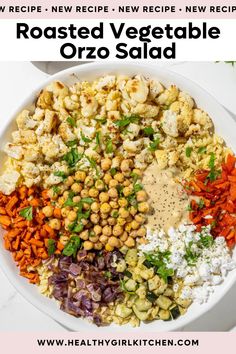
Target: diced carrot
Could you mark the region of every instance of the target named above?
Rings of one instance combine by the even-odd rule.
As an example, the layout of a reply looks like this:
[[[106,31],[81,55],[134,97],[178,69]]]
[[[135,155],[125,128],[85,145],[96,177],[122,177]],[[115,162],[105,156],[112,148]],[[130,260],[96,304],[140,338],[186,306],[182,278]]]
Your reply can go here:
[[[236,184],[231,184],[230,191],[230,199],[234,202],[236,199]]]
[[[35,207],[39,207],[41,204],[40,199],[36,198],[33,199],[29,201],[31,202],[29,202],[31,206]]]
[[[236,176],[236,168],[235,168],[231,171],[231,175]]]
[[[43,199],[49,199],[48,190],[44,190],[43,192],[42,190],[42,195]]]
[[[232,176],[228,176],[228,180],[232,182],[236,183],[236,176],[234,176],[230,175]]]
[[[5,215],[0,215],[0,224],[4,226],[9,226],[11,224],[11,220],[9,216]]]
[[[12,209],[14,206],[18,201],[18,199],[16,195],[13,195],[6,205],[6,210],[8,215],[11,216],[12,214]]]
[[[64,249],[64,245],[59,241],[57,243],[57,249],[61,251]]]
[[[6,213],[6,209],[4,207],[0,207],[0,213],[1,215],[5,215]]]
[[[38,247],[41,247],[45,244],[43,242],[32,238],[29,242],[29,243]]]
[[[61,209],[59,208],[54,208],[54,212],[53,213],[54,217],[60,219],[61,217]]]
[[[230,154],[228,154],[227,157],[226,161],[226,165],[228,172],[230,172],[235,168],[235,164],[236,160],[235,156],[234,156]]]

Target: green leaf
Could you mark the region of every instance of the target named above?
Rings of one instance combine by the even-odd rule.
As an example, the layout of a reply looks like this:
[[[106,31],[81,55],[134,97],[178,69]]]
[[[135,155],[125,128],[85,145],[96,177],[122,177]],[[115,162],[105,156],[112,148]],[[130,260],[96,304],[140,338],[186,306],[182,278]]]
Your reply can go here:
[[[97,133],[96,131],[95,139],[96,143],[96,147],[101,145],[101,133],[99,130]]]
[[[112,278],[112,273],[109,271],[105,271],[104,274],[105,278],[110,279]]]
[[[94,201],[94,199],[89,197],[85,197],[87,198],[82,198],[80,201],[80,203],[92,204]]]
[[[99,172],[96,161],[94,159],[87,156],[85,156],[90,164],[91,168],[95,169],[97,177],[99,174]]]
[[[80,161],[83,156],[83,154],[78,153],[78,149],[76,148],[71,148],[71,149],[68,153],[63,156],[62,160],[67,162],[67,163],[69,167],[73,167]]]
[[[193,211],[193,210],[190,204],[189,204],[186,209],[188,211]]]
[[[143,264],[149,268],[152,266],[155,268],[157,274],[159,274],[162,279],[166,282],[168,281],[168,278],[174,275],[174,270],[170,268],[167,268],[166,260],[167,261],[168,261],[170,257],[171,253],[170,251],[160,252],[156,251],[158,252],[152,253],[144,253],[146,260]]]
[[[158,146],[159,146],[160,138],[156,138],[153,142],[150,143],[149,148],[150,151],[154,151],[157,150]]]
[[[191,155],[193,149],[191,148],[193,147],[186,147],[185,153],[187,158],[188,156],[188,159]]]
[[[136,183],[133,188],[134,192],[137,193],[139,191],[143,190],[143,185],[142,184],[138,184]]]
[[[114,124],[118,126],[119,128],[123,128],[127,126],[131,123],[134,123],[140,120],[140,116],[136,115],[132,114],[134,115],[129,116],[125,116],[120,120],[115,121]]]
[[[214,169],[215,165],[215,161],[216,157],[214,153],[211,153],[210,155],[210,159],[208,165],[210,169]]]
[[[58,186],[55,185],[53,186],[52,187],[53,194],[54,196],[60,193],[60,188]]]
[[[56,249],[55,242],[57,242],[53,239],[48,239],[47,249],[49,257],[50,256],[51,256],[55,253]]]
[[[73,127],[76,127],[76,120],[70,116],[69,116],[66,121]]]
[[[74,139],[76,140],[73,140],[66,142],[66,144],[69,148],[70,147],[74,146],[78,144],[78,139]]]
[[[140,175],[139,175],[136,173],[132,172],[130,175],[133,179],[133,184],[136,184],[137,180],[141,178]]]
[[[207,151],[206,147],[202,146],[204,147],[199,147],[198,152],[198,154],[202,154],[206,153],[206,149]]]
[[[208,248],[212,246],[214,242],[214,240],[212,236],[210,235],[208,235],[204,236],[200,235],[200,242],[202,245],[203,246],[206,248]]]
[[[107,118],[103,117],[105,118],[94,118],[96,121],[103,125],[104,124],[107,122]]]
[[[116,210],[114,211],[113,211],[111,215],[113,218],[117,218],[119,214],[120,213]]]
[[[157,274],[161,276],[160,277],[167,283],[168,282],[168,278],[173,276],[174,274],[174,270],[170,268],[168,268],[164,265],[160,266],[157,270]]]
[[[31,221],[33,218],[33,207],[31,206],[27,206],[29,207],[26,207],[22,209],[19,211],[19,215],[25,218],[26,220]]]
[[[57,171],[53,173],[55,174],[54,175],[58,177],[61,177],[64,181],[67,177],[67,175],[62,171]]]
[[[111,168],[110,171],[111,176],[114,176],[117,172],[116,168]]]
[[[77,235],[73,235],[65,246],[62,252],[63,255],[68,256],[73,256],[75,259],[78,249],[79,249],[81,244],[81,240]]]
[[[123,192],[124,186],[119,184],[116,186],[117,192],[118,190],[119,197],[122,197],[123,196]]]
[[[193,266],[195,265],[199,256],[199,255],[192,251],[191,247],[192,247],[193,242],[191,242],[193,241],[189,242],[189,246],[186,249],[186,253],[184,257],[188,264],[188,265]]]
[[[77,224],[73,229],[73,233],[74,232],[78,233],[82,231],[84,227],[82,223],[79,223],[81,224]]]
[[[92,141],[92,140],[88,138],[84,135],[82,131],[81,130],[80,136],[81,134],[81,139],[86,143],[88,143]]]
[[[109,139],[106,143],[106,148],[105,149],[106,153],[112,153],[113,152],[113,148],[112,139]]]
[[[150,136],[154,134],[154,129],[151,127],[145,127],[143,130],[143,131],[146,136]]]
[[[203,199],[200,199],[198,203],[198,206],[201,210],[205,205],[205,203]]]

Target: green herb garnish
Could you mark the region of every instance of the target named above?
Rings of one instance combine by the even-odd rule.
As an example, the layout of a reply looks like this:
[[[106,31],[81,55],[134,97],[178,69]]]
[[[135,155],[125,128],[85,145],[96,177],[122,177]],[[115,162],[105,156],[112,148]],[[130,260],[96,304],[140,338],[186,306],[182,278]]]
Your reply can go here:
[[[114,211],[113,211],[111,215],[112,215],[113,218],[117,218],[119,214],[120,213],[116,210]]]
[[[57,242],[53,239],[48,239],[47,247],[48,255],[51,256],[55,253],[56,249],[55,242]]]
[[[25,218],[26,220],[31,221],[33,218],[33,207],[31,206],[27,206],[29,207],[26,207],[22,209],[19,211],[19,215]]]
[[[206,248],[208,248],[212,246],[214,242],[214,240],[212,236],[210,235],[208,235],[204,236],[200,235],[200,241],[199,241],[202,245],[203,246]]]
[[[122,116],[124,117],[120,120],[115,121],[114,124],[118,126],[120,128],[124,128],[130,124],[130,123],[134,123],[140,120],[140,116],[136,115],[132,115],[130,116]]]
[[[191,208],[191,204],[189,204],[186,209],[188,211],[193,211],[192,206]]]
[[[206,153],[206,149],[207,151],[206,147],[202,146],[204,147],[199,147],[198,152],[198,154],[202,154]]]
[[[106,271],[105,270],[104,275],[106,278],[111,279],[112,277],[112,275],[110,271]]]
[[[154,134],[154,129],[151,127],[145,127],[143,130],[143,131],[146,136],[150,136]]]
[[[191,241],[186,249],[186,253],[184,257],[188,264],[189,265],[193,266],[194,265],[195,265],[199,256],[197,253],[193,252],[191,246],[192,248],[193,242]]]
[[[78,163],[76,162],[80,161],[83,155],[79,153],[78,152],[77,148],[71,148],[71,149],[68,153],[63,156],[62,160],[67,162],[67,163],[69,167],[73,167]]]
[[[78,249],[79,249],[81,244],[81,240],[77,235],[73,235],[65,246],[62,252],[63,255],[68,256],[73,256],[75,259]]]
[[[159,137],[157,138],[152,142],[150,143],[149,148],[150,151],[154,151],[157,150],[158,146],[159,146],[160,138]]]
[[[187,158],[188,156],[188,159],[191,155],[193,149],[191,148],[193,147],[186,147],[185,152]]]
[[[110,139],[106,142],[106,146],[105,149],[106,153],[112,153],[113,152],[113,148],[112,139]]]
[[[82,131],[81,130],[80,136],[81,134],[81,139],[86,143],[88,143],[92,141],[92,140],[88,138],[84,135]]]
[[[107,120],[104,116],[104,118],[94,118],[96,121],[103,125],[104,124],[105,124]]]
[[[205,205],[205,203],[203,199],[200,199],[198,203],[198,206],[201,210]]]
[[[110,171],[111,176],[114,176],[117,172],[116,168],[111,168]]]
[[[150,267],[149,265],[153,266],[155,270],[156,273],[167,283],[169,277],[173,276],[174,274],[174,270],[170,268],[167,267],[166,261],[168,261],[171,254],[170,251],[164,251],[166,252],[144,253],[146,260],[144,263],[144,265],[148,265],[148,269]]]
[[[54,196],[60,193],[60,188],[58,186],[55,185],[53,186],[52,187],[53,194]]]
[[[76,127],[76,120],[70,116],[69,116],[66,121],[73,127]]]
[[[74,146],[78,144],[78,139],[74,139],[76,140],[73,140],[66,142],[66,144],[69,148],[70,147]]]
[[[53,173],[55,174],[54,175],[58,177],[59,177],[63,178],[61,179],[64,180],[68,177],[67,176],[63,171],[57,171]]]
[[[215,163],[216,157],[214,153],[211,153],[210,155],[210,159],[208,165],[210,169],[210,171],[207,177],[211,182],[217,179],[217,178],[220,173],[220,171],[215,169]]]
[[[142,184],[138,184],[136,183],[133,188],[134,192],[137,193],[137,192],[142,190],[143,189],[143,185]]]

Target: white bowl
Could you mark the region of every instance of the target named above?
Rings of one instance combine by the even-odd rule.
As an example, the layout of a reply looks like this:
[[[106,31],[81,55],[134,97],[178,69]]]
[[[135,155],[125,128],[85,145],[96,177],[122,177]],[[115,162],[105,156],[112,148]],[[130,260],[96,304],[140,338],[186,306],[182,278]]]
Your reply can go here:
[[[69,85],[78,80],[85,80],[89,81],[106,74],[125,74],[130,75],[141,74],[147,77],[159,79],[164,85],[176,84],[180,89],[189,93],[195,100],[198,106],[204,109],[210,115],[214,122],[216,131],[223,137],[228,145],[236,153],[236,141],[235,137],[236,123],[231,117],[213,97],[196,84],[175,73],[153,65],[124,63],[92,63],[67,69],[52,76],[45,81],[43,87],[55,80],[61,80]],[[14,286],[30,303],[66,327],[71,330],[78,331],[96,330],[100,332],[130,330],[135,331],[140,330],[129,326],[118,327],[114,325],[99,328],[83,319],[76,318],[60,310],[54,300],[46,298],[38,292],[37,287],[29,284],[26,279],[19,276],[18,272],[10,253],[3,249],[3,241],[0,244],[0,264],[3,271]],[[185,315],[173,321],[154,321],[148,324],[142,324],[141,329],[145,331],[167,331],[180,329],[211,309],[226,293],[232,286],[236,279],[236,269],[229,273],[227,277],[223,283],[217,287],[214,293],[206,304],[200,305],[195,303],[190,307]],[[35,100],[36,94],[43,88],[40,86],[28,97],[19,106],[19,108],[13,117],[9,117],[9,123],[6,129],[2,132],[0,126],[0,142],[1,148],[9,138],[12,131],[15,125],[14,121],[16,114],[26,107],[31,105]],[[233,259],[236,259],[236,251],[234,251]],[[1,160],[3,159],[3,155],[1,151]]]

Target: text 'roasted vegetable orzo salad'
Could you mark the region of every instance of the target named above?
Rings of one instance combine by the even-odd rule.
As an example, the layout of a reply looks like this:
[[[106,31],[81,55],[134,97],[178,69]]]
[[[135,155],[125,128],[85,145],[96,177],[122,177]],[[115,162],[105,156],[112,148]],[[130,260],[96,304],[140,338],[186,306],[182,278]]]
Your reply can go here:
[[[22,276],[39,287],[41,293],[56,300],[62,310],[74,316],[88,319],[98,325],[106,325],[112,323],[138,326],[142,321],[173,320],[184,314],[194,301],[205,303],[216,287],[223,282],[229,271],[236,267],[231,253],[236,241],[236,158],[221,138],[215,134],[212,121],[206,112],[197,107],[193,99],[174,85],[165,88],[160,82],[137,75],[133,77],[108,75],[93,82],[77,82],[69,88],[61,82],[53,82],[39,93],[33,109],[22,111],[16,118],[17,130],[12,133],[12,141],[6,144],[4,150],[8,156],[0,180],[0,224],[5,231],[3,237],[4,246],[12,255]]]

